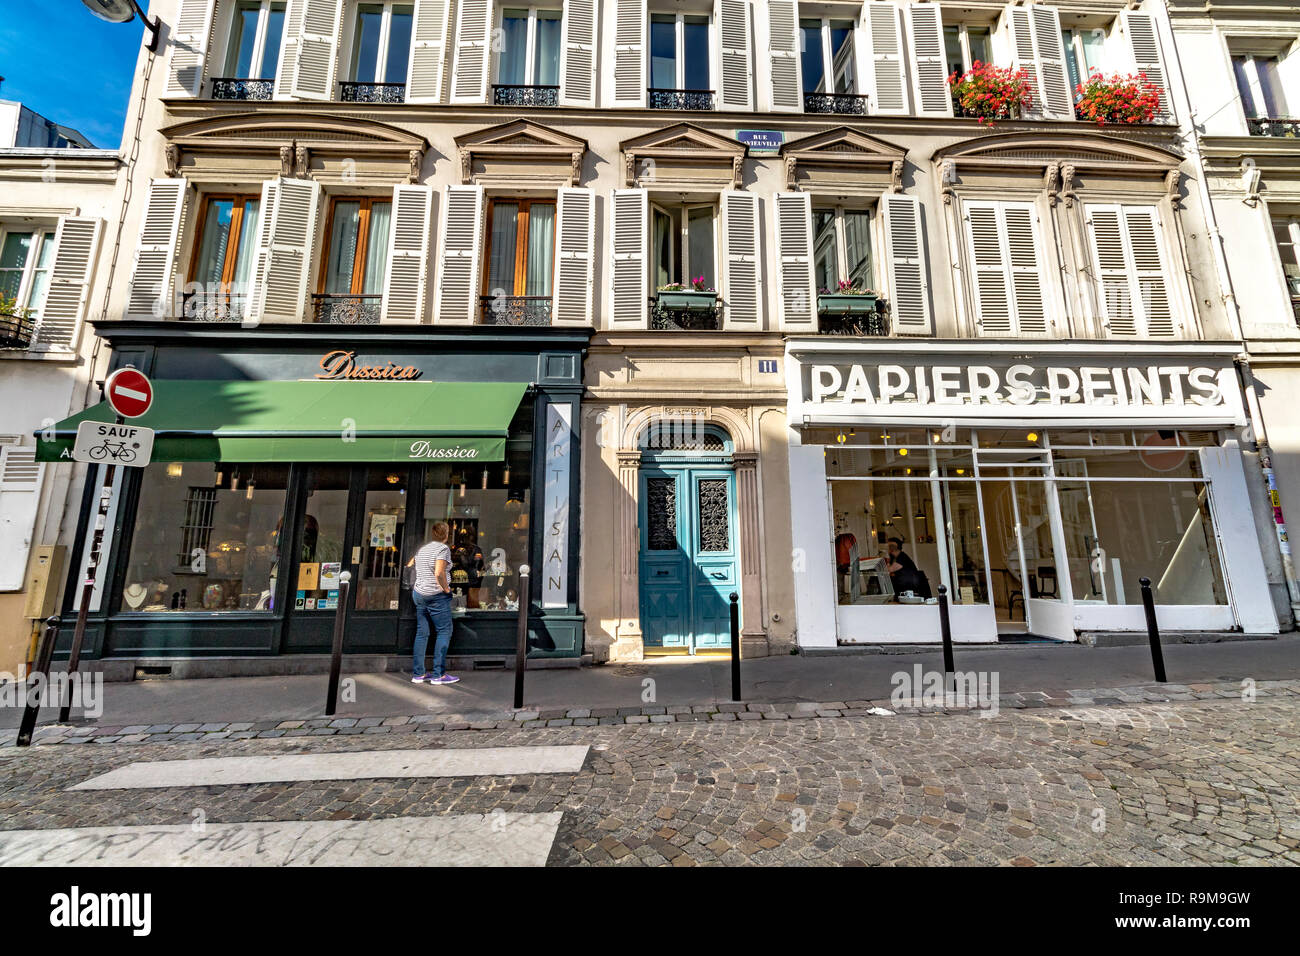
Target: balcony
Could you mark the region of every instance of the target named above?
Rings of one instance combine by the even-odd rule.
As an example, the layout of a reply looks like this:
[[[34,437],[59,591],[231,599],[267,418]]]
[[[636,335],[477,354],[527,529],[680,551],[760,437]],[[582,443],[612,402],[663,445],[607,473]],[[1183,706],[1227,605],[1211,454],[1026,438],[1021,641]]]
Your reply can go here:
[[[864,95],[841,93],[804,93],[804,112],[814,114],[840,114],[863,115],[867,113],[868,96]]]
[[[274,84],[273,79],[229,78],[214,78],[212,82],[212,99],[229,100],[272,100]]]
[[[648,88],[648,107],[652,109],[709,111],[714,110],[714,90],[681,90]]]
[[[206,322],[242,322],[247,315],[248,298],[245,294],[226,291],[214,292],[187,292],[182,294],[182,312],[180,318],[185,321]]]
[[[406,83],[378,83],[340,82],[340,101],[345,102],[370,103],[405,103]]]
[[[493,85],[493,104],[499,106],[532,107],[558,107],[559,86],[501,85]]]
[[[480,297],[480,321],[481,325],[502,326],[549,326],[551,322],[552,300],[550,296],[520,296],[488,295]]]
[[[375,325],[379,323],[382,295],[322,294],[313,294],[311,321],[322,324],[357,325]]]
[[[872,296],[819,295],[818,328],[820,334],[860,337],[885,337],[890,335],[889,313],[886,301]],[[870,308],[860,309],[844,309],[842,300],[858,299],[864,307],[870,304]]]
[[[36,322],[34,316],[10,313],[0,313],[0,349],[28,349],[32,343],[35,334]]]
[[[661,301],[660,295],[649,299],[650,305],[649,329],[657,331],[718,331],[722,329],[721,305],[715,295],[709,308],[679,308],[669,307],[668,302],[675,301],[666,297]]]
[[[1300,119],[1280,118],[1247,118],[1249,132],[1250,136],[1262,136],[1280,138],[1295,138],[1300,137]]]

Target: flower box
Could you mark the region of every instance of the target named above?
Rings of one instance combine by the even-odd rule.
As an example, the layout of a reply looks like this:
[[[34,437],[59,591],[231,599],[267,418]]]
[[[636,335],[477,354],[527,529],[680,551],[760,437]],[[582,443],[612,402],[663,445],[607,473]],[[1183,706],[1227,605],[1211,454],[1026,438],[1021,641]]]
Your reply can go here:
[[[873,313],[877,311],[878,296],[871,294],[851,294],[830,293],[818,295],[818,313],[831,314],[850,314]]]
[[[680,291],[668,291],[662,290],[657,293],[657,303],[659,307],[666,310],[683,311],[709,311],[715,308],[718,296],[716,292],[709,292],[688,290]]]
[[[35,330],[35,321],[28,315],[0,312],[0,348],[11,349],[27,349],[31,345]]]

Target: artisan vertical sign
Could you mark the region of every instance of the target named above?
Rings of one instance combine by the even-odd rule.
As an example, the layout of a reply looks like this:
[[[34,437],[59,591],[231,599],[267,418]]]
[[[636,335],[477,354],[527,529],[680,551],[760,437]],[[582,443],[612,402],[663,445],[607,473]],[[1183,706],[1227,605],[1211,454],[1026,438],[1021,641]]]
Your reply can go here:
[[[568,404],[550,404],[547,409],[544,493],[544,547],[542,608],[568,608],[567,576],[569,557],[569,499],[571,456],[572,409]]]

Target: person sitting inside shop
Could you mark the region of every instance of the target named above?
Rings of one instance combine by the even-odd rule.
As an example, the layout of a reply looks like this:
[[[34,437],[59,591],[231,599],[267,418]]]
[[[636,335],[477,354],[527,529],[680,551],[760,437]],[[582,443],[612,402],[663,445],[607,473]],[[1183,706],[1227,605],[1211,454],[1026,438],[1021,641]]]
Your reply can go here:
[[[914,561],[903,549],[902,538],[892,537],[887,540],[887,569],[890,574],[893,590],[896,595],[909,591],[916,592],[919,587],[918,581],[919,573]]]

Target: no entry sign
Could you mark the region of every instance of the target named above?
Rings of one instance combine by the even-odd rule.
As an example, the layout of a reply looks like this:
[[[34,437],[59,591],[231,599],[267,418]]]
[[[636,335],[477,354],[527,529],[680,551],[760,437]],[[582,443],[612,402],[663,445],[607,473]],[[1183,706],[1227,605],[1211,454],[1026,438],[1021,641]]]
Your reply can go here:
[[[123,368],[111,374],[105,382],[105,394],[110,405],[117,414],[127,418],[135,418],[143,415],[150,407],[153,396],[152,386],[148,378],[142,373],[132,368]]]

